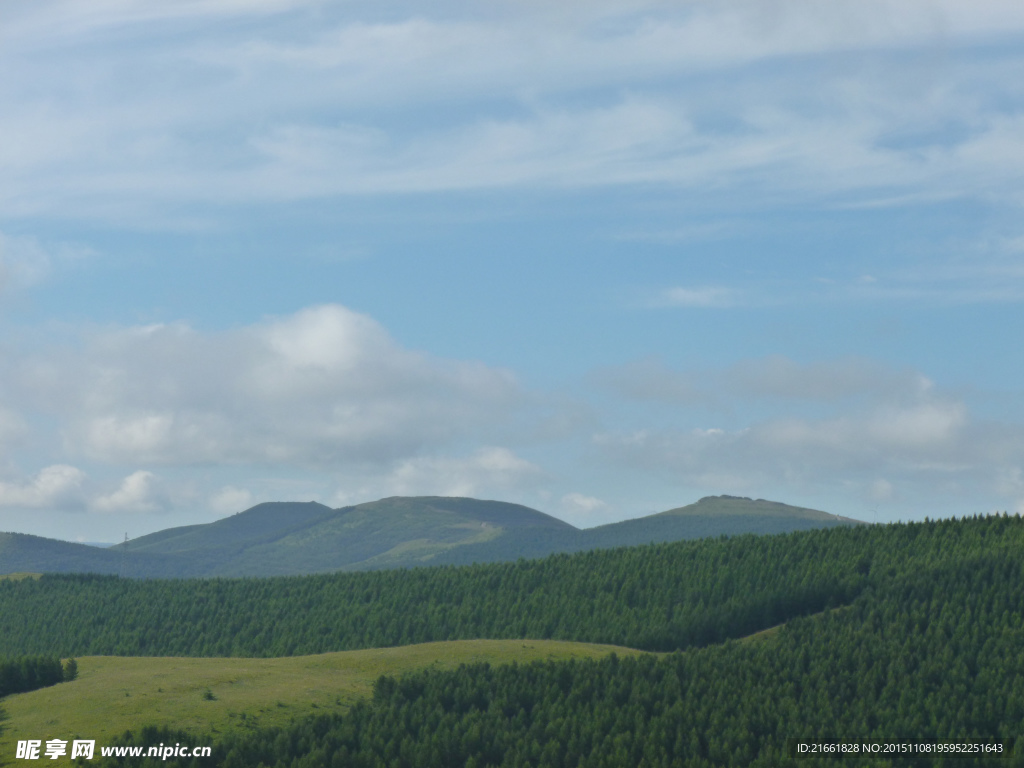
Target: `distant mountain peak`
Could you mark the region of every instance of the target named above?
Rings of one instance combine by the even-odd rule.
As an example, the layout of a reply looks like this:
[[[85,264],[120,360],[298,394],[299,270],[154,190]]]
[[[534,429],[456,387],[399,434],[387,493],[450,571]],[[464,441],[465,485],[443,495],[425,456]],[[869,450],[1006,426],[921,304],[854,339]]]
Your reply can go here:
[[[278,513],[285,512],[294,508],[304,509],[318,509],[325,512],[331,510],[331,508],[317,501],[299,502],[268,501],[270,502],[262,502],[244,510],[238,512],[230,517],[235,517],[254,512],[274,512]]]
[[[350,510],[357,509],[382,513],[415,512],[420,515],[436,512],[453,514],[468,520],[506,528],[538,527],[576,530],[570,524],[532,508],[517,503],[453,496],[393,496],[376,501],[368,502],[343,509]]]
[[[0,571],[65,571],[121,573],[127,576],[262,576],[480,562],[513,561],[522,557],[543,557],[551,554],[727,535],[780,533],[858,523],[828,513],[750,497],[722,495],[705,497],[691,505],[636,519],[582,530],[541,511],[510,502],[441,496],[395,496],[336,509],[314,502],[265,502],[213,522],[163,530],[105,549],[15,534],[0,534]]]
[[[827,522],[860,523],[859,521],[814,509],[796,506],[760,498],[754,499],[748,497],[723,494],[716,496],[707,496],[690,505],[669,510],[659,514],[667,516],[748,516],[772,518],[785,518],[811,520]]]

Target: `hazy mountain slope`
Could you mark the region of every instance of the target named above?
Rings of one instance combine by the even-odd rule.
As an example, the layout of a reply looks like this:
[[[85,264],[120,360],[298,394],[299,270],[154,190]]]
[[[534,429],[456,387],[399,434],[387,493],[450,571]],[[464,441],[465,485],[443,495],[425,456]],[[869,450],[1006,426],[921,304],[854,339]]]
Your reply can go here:
[[[442,565],[467,565],[475,563],[492,563],[514,561],[521,558],[536,559],[559,553],[570,553],[593,549],[588,543],[585,532],[577,529],[556,530],[534,529],[518,529],[505,532],[502,536],[492,541],[469,544],[440,553],[432,560],[431,564]]]
[[[118,556],[111,555],[109,551],[88,546],[17,533],[0,533],[0,569],[7,573],[22,571],[45,572],[59,572],[91,571],[102,573],[117,573],[120,561]]]
[[[821,511],[766,500],[722,495],[703,498],[693,504],[645,517],[602,526],[584,531],[589,547],[603,548],[726,535],[759,534],[772,534],[856,524],[860,522]]]
[[[543,557],[550,554],[749,533],[764,534],[857,524],[852,520],[809,509],[762,500],[723,496],[706,498],[687,506],[638,519],[582,530],[536,510],[512,503],[452,497],[393,497],[334,510],[317,503],[265,503],[213,523],[163,530],[106,550],[47,539],[7,534],[0,542],[0,574],[20,571],[121,573],[131,577],[260,576],[482,562],[496,562]]]
[[[217,575],[261,575],[397,567],[430,563],[437,554],[460,546],[499,539],[510,530],[574,530],[570,525],[528,507],[504,502],[445,497],[392,497],[336,510],[304,528],[294,530],[274,540],[250,546],[215,569]]]
[[[725,495],[705,497],[694,503],[650,516],[651,518],[715,516],[721,517],[736,516],[754,516],[766,519],[798,519],[835,524],[856,524],[860,522],[852,519],[835,515],[818,510],[794,506],[778,502]]]
[[[648,516],[582,530],[539,531],[533,530],[513,531],[492,542],[462,547],[439,556],[435,562],[449,564],[463,564],[543,557],[558,552],[572,552],[729,535],[786,533],[796,531],[860,524],[854,520],[819,511],[760,499],[726,496],[704,497],[693,504]]]
[[[105,550],[35,537],[7,542],[8,557],[0,556],[0,573],[19,571],[118,573],[122,571],[130,577],[263,576],[396,567],[430,564],[435,556],[453,548],[494,540],[513,530],[575,531],[570,525],[531,508],[505,502],[443,497],[394,497],[335,510],[317,503],[264,503],[214,523],[186,526],[156,532]]]
[[[0,533],[0,574],[23,572],[44,573],[89,573],[118,574],[123,570],[129,574],[137,570],[144,570],[147,575],[162,577],[178,575],[183,564],[172,556],[126,554],[123,558],[120,552],[91,546],[24,534],[12,533]]]
[[[187,526],[159,531],[130,541],[125,545],[116,545],[115,550],[125,546],[130,552],[188,553],[205,550],[238,549],[252,543],[275,539],[294,529],[304,527],[332,512],[331,508],[316,502],[268,502],[212,523]]]

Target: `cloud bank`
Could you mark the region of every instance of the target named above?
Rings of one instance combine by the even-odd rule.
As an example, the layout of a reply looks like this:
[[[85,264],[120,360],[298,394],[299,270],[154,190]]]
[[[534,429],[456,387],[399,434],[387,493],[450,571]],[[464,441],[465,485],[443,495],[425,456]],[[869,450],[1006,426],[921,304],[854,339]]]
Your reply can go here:
[[[230,331],[206,334],[182,324],[107,329],[88,333],[79,347],[30,356],[13,371],[20,402],[61,419],[62,446],[69,455],[109,464],[135,463],[182,466],[249,464],[326,468],[341,463],[387,463],[501,423],[522,402],[523,394],[511,373],[474,363],[438,359],[400,347],[373,319],[337,305],[326,305]]]
[[[565,515],[584,524],[611,521],[619,511],[621,490],[608,494],[608,477],[621,489],[656,479],[684,493],[796,494],[891,504],[927,500],[947,504],[1000,503],[1012,510],[1024,502],[1024,427],[1011,421],[999,423],[975,414],[962,397],[939,387],[919,372],[854,357],[803,363],[781,356],[742,360],[721,369],[679,370],[652,358],[598,371],[591,380],[605,401],[571,429],[545,432],[545,398],[521,386],[510,372],[472,362],[433,357],[401,346],[372,318],[338,305],[323,305],[229,330],[211,332],[177,324],[83,330],[75,343],[7,357],[2,365],[8,466],[0,483],[0,507],[5,509],[86,511],[108,516],[164,513],[190,505],[226,515],[265,500],[314,497],[337,507],[389,495],[485,496],[553,504]],[[30,444],[51,463],[25,474],[14,468],[12,446]],[[592,466],[587,470],[570,469],[576,460]]]
[[[765,488],[788,488],[795,492],[878,500],[895,500],[898,496],[940,503],[977,504],[979,499],[1001,498],[1003,504],[1015,509],[1024,499],[1019,481],[1024,463],[1024,425],[992,421],[974,415],[961,398],[938,389],[929,379],[914,371],[889,368],[871,360],[851,358],[802,365],[781,356],[740,362],[724,370],[674,371],[653,359],[601,371],[597,383],[633,401],[675,406],[678,416],[662,420],[702,425],[604,431],[593,436],[595,449],[614,465],[657,472],[679,484],[736,493],[756,493]]]
[[[10,482],[0,482],[0,508],[86,509],[106,513],[156,513],[182,502],[201,503],[218,511],[237,511],[258,499],[249,488],[228,485],[200,500],[192,482],[174,490],[162,476],[180,470],[216,471],[224,468],[274,477],[307,472],[348,484],[340,493],[423,493],[464,495],[519,487],[544,475],[536,466],[495,442],[467,452],[464,446],[501,438],[511,419],[522,415],[530,399],[510,372],[471,362],[437,358],[402,347],[374,319],[338,305],[323,305],[227,331],[205,332],[180,324],[90,329],[63,345],[8,356],[0,368],[6,385],[0,410],[0,437],[10,449],[29,440],[41,455],[62,454],[77,465],[94,467],[99,472],[136,467],[117,484],[89,479],[90,472],[69,464],[53,465],[28,478],[9,468]]]

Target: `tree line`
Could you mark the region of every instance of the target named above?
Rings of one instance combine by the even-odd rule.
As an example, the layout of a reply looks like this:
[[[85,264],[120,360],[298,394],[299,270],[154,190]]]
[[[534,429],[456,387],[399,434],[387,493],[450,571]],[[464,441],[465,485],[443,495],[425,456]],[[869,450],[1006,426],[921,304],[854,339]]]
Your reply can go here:
[[[107,576],[45,575],[38,580],[0,581],[0,647],[13,654],[231,656],[274,657],[457,639],[490,638],[560,639],[623,645],[650,651],[675,651],[741,637],[798,617],[849,604],[866,591],[888,590],[910,582],[924,571],[1024,551],[1024,525],[1019,516],[826,529],[774,536],[746,536],[596,551],[514,563],[256,579],[130,580]]]
[[[25,692],[48,686],[77,677],[77,663],[75,659],[69,659],[63,662],[57,657],[37,655],[4,660],[0,659],[0,698],[12,694]]]

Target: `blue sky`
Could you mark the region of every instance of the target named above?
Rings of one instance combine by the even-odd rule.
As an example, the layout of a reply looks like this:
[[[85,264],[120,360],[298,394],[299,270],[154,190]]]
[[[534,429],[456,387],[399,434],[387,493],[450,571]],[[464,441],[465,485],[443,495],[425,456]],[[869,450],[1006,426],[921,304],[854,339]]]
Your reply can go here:
[[[109,541],[175,525],[209,521],[265,500],[315,499],[335,507],[397,494],[468,495],[522,502],[584,527],[654,512],[720,493],[769,498],[880,522],[1024,508],[1024,78],[1024,7],[1014,2],[678,2],[338,3],[295,0],[13,1],[0,12],[0,529],[88,541]]]

